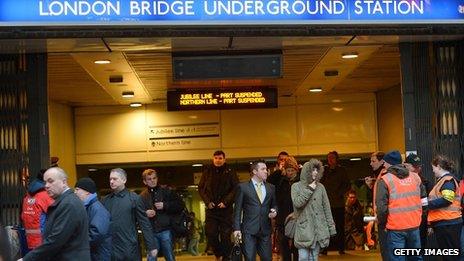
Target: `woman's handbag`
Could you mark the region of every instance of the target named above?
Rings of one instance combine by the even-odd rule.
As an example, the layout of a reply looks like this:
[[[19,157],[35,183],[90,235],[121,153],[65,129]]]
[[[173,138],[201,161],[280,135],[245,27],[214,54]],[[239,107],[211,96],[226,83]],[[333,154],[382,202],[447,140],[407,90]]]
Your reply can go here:
[[[286,237],[291,238],[293,239],[295,235],[296,223],[297,219],[293,217],[288,217],[285,222],[285,224],[284,233]]]

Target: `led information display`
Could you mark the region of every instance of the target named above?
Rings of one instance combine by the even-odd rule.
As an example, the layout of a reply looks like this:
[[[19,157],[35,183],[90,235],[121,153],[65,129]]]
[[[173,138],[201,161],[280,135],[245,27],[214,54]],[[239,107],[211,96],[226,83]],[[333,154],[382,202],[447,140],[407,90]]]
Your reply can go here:
[[[464,15],[464,0],[458,0],[0,0],[0,26],[29,25],[46,26],[57,25],[61,26],[72,25],[176,25],[184,24],[193,25],[252,24],[264,25],[269,24],[365,24],[369,23],[398,24],[420,23],[424,24],[463,23]]]
[[[252,88],[254,89],[210,90],[186,91],[169,91],[167,96],[168,100],[167,101],[168,111],[195,110],[206,110],[229,109],[269,108],[277,108],[277,88]]]

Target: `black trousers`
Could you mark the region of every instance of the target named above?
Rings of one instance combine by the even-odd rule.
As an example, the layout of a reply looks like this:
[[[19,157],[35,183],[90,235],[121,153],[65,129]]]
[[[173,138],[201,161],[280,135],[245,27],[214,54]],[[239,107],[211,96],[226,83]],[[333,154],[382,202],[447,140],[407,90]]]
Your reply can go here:
[[[284,231],[285,231],[283,226],[278,226],[277,229],[277,233],[280,251],[280,256],[282,261],[292,261],[292,257],[293,255],[293,260],[296,261],[298,260],[298,251],[292,242],[292,239],[285,236]],[[290,247],[290,243],[292,243],[291,245]]]
[[[206,213],[205,228],[208,244],[212,249],[216,257],[222,256],[224,261],[229,260],[230,255],[232,248],[231,238],[232,228],[232,213],[228,211],[220,211],[212,210],[214,211],[207,210]]]
[[[332,215],[335,223],[337,233],[334,239],[333,244],[337,249],[339,251],[344,251],[345,249],[344,245],[345,235],[345,230],[344,226],[345,220],[345,208],[343,207],[341,208],[331,208]],[[331,244],[332,246],[332,241]]]
[[[262,234],[253,235],[244,233],[242,236],[243,245],[242,246],[242,251],[246,261],[256,261],[256,254],[260,255],[259,256],[261,261],[272,261],[272,248],[271,235],[260,235]]]
[[[432,227],[437,240],[438,248],[445,249],[460,249],[460,240],[462,224],[457,224],[453,225],[448,225]],[[456,261],[460,260],[461,256],[443,256],[443,261],[452,261],[456,260]]]

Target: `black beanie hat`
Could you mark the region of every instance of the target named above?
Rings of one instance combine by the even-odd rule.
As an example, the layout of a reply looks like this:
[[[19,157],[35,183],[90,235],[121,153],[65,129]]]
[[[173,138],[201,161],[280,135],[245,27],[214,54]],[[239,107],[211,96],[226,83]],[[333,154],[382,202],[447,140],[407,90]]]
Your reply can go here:
[[[90,178],[86,177],[79,179],[74,187],[82,189],[92,194],[96,192],[96,185],[94,181]]]

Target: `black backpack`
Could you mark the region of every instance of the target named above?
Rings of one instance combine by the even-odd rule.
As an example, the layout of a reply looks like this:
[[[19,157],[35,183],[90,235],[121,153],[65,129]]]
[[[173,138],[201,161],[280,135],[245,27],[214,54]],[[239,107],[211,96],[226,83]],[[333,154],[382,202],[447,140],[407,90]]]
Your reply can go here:
[[[177,214],[171,216],[171,225],[172,231],[175,237],[186,237],[188,236],[190,231],[189,230],[191,226],[192,220],[191,216],[190,216],[188,211],[185,207],[182,211]]]
[[[187,209],[185,205],[185,203],[180,196],[176,193],[174,193],[174,195],[179,202],[181,202],[181,203],[183,207],[181,211],[175,214],[171,214],[170,217],[171,228],[173,233],[175,237],[187,237],[189,234],[192,223],[193,222],[188,210]]]

